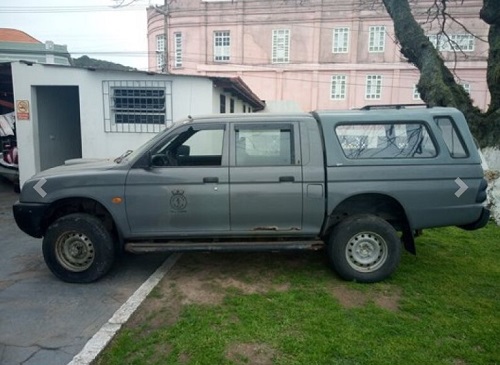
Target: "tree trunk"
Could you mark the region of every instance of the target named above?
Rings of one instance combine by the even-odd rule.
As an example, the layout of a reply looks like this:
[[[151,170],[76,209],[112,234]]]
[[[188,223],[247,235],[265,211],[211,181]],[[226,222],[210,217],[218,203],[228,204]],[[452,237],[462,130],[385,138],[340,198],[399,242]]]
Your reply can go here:
[[[484,0],[483,7],[481,10],[480,15],[481,19],[491,26],[490,27],[488,37],[489,49],[487,75],[487,80],[488,86],[491,96],[491,103],[488,112],[492,113],[500,109],[500,1],[496,0]]]
[[[413,17],[408,0],[382,0],[393,22],[396,36],[401,46],[401,52],[408,60],[420,70],[420,79],[417,86],[422,99],[431,106],[448,106],[460,109],[467,118],[471,131],[480,142],[481,146],[500,144],[500,119],[498,115],[500,99],[500,86],[499,82],[500,76],[500,45],[499,26],[490,27],[490,41],[497,41],[498,48],[493,47],[494,52],[490,52],[488,63],[488,85],[492,94],[492,100],[495,96],[495,105],[491,104],[487,114],[483,114],[478,108],[473,105],[472,101],[461,85],[457,84],[452,73],[445,64],[439,53],[434,47],[425,34],[422,28]],[[493,4],[486,10],[491,10],[494,15],[490,15],[491,19],[500,20],[497,9],[498,0],[489,0]]]

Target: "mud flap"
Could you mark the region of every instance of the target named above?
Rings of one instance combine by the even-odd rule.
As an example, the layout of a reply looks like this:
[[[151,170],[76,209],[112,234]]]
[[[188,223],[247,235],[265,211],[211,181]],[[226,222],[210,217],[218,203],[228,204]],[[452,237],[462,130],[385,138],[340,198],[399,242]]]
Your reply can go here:
[[[414,255],[416,255],[416,251],[415,238],[413,231],[410,227],[409,224],[405,224],[403,228],[403,232],[402,239],[405,249],[410,253]]]

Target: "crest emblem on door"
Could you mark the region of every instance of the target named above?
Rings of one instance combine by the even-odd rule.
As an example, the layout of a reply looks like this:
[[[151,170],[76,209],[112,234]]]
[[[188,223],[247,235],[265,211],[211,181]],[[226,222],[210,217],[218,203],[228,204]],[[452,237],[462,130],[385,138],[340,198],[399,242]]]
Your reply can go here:
[[[174,211],[179,212],[184,211],[188,204],[187,199],[184,195],[184,191],[182,190],[172,190],[171,193],[172,193],[172,197],[170,199],[170,203],[171,207]]]

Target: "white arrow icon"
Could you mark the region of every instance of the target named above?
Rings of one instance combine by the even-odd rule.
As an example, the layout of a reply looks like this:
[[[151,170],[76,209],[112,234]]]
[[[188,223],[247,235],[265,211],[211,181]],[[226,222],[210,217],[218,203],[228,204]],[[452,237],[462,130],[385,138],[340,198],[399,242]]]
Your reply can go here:
[[[43,198],[48,194],[43,190],[42,186],[46,183],[47,180],[45,178],[42,178],[33,186],[34,190]]]
[[[458,176],[454,181],[459,187],[459,189],[454,193],[457,198],[458,198],[469,188],[467,184],[462,181]]]

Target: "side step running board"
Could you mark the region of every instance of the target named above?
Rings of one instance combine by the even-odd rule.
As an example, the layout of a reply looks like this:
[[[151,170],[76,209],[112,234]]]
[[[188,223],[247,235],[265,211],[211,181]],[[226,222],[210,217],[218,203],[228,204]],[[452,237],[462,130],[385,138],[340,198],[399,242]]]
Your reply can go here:
[[[263,242],[259,241],[239,242],[200,242],[178,241],[172,241],[159,243],[155,242],[151,242],[125,243],[125,251],[133,253],[168,252],[200,252],[223,251],[258,252],[269,251],[287,251],[310,250],[318,250],[324,248],[324,242],[320,240],[312,240],[308,241],[277,241]]]

